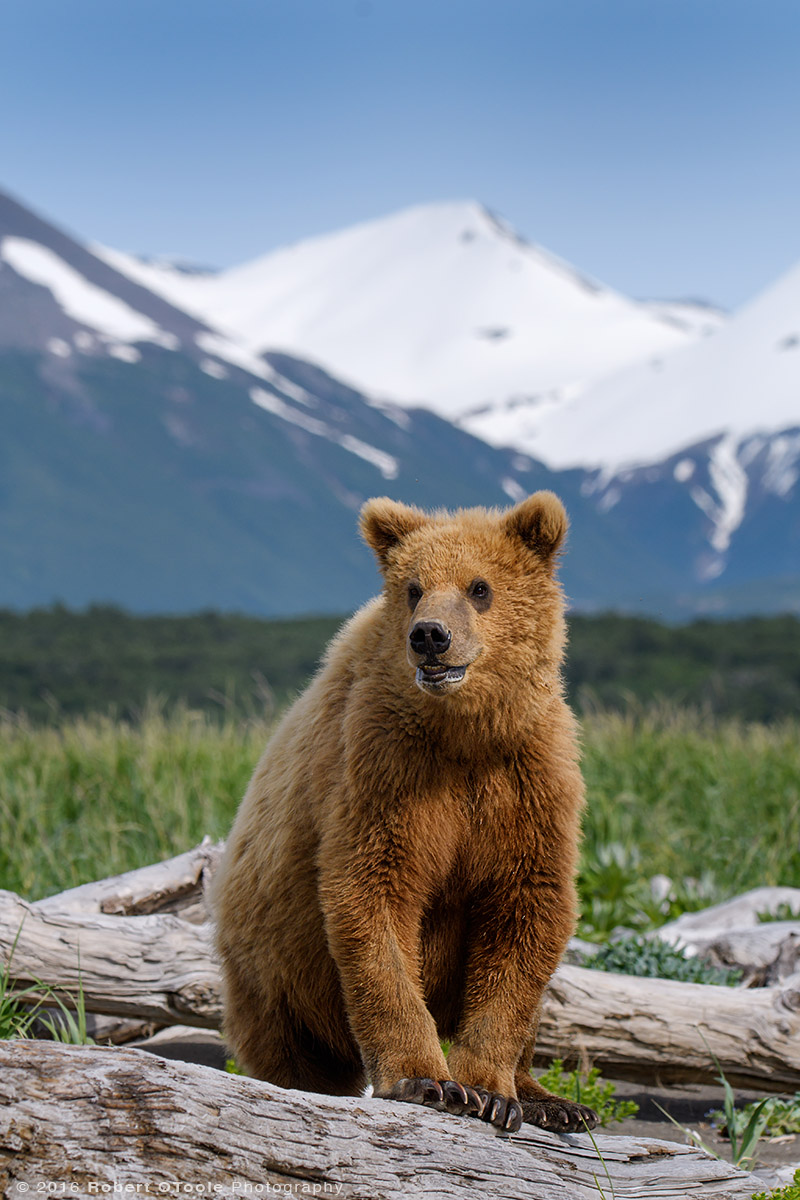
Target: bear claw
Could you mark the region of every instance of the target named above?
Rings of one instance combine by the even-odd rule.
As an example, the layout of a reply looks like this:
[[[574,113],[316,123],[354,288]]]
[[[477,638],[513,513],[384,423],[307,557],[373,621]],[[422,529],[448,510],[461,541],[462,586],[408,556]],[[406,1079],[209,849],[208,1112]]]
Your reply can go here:
[[[599,1119],[596,1113],[587,1106],[558,1098],[523,1101],[522,1108],[524,1122],[555,1132],[584,1132],[594,1128],[598,1123]]]
[[[521,1104],[516,1100],[507,1097],[499,1093],[491,1093],[483,1089],[476,1089],[484,1104],[484,1111],[480,1114],[482,1119],[495,1126],[508,1132],[518,1132],[524,1118]]]
[[[456,1115],[474,1116],[508,1132],[514,1132],[519,1129],[523,1120],[523,1110],[519,1102],[497,1093],[491,1093],[484,1089],[463,1085],[453,1080],[437,1080],[413,1077],[401,1079],[386,1093],[386,1098],[404,1102],[419,1104]]]

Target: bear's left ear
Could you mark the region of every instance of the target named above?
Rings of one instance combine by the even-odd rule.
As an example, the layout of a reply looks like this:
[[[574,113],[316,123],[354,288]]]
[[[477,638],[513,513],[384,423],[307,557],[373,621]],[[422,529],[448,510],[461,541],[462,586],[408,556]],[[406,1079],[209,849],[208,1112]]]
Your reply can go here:
[[[360,527],[363,538],[374,552],[382,569],[386,566],[389,554],[400,542],[412,532],[426,524],[429,518],[423,511],[392,500],[386,497],[368,500],[361,509],[360,518]]]
[[[568,520],[563,504],[553,492],[539,491],[520,503],[508,513],[504,520],[505,530],[509,536],[518,538],[547,564],[551,564],[565,537],[568,527]]]

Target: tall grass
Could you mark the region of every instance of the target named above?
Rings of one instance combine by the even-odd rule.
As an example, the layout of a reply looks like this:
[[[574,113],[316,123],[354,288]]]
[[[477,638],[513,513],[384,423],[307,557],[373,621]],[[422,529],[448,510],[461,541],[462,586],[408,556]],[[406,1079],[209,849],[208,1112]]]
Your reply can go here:
[[[66,720],[59,728],[37,727],[16,719],[0,720],[0,885],[32,899],[87,881],[156,861],[194,846],[206,834],[224,838],[269,731],[266,723],[215,720],[183,709],[167,718],[153,705],[134,724],[100,716]]]
[[[666,708],[622,715],[595,713],[583,719],[584,767],[588,793],[581,876],[586,931],[604,935],[616,924],[643,925],[761,884],[800,884],[800,722],[789,721],[771,726],[749,725]],[[197,843],[204,834],[224,838],[269,731],[267,722],[226,719],[220,722],[184,709],[167,717],[151,705],[134,724],[100,717],[65,720],[58,729],[35,727],[15,718],[0,719],[0,886],[34,898],[178,853]],[[672,887],[654,895],[649,880],[658,873],[671,877]]]
[[[585,916],[601,934],[609,932],[625,908],[624,923],[645,925],[764,884],[800,885],[800,722],[790,719],[770,726],[746,723],[733,719],[717,720],[689,710],[663,708],[632,711],[626,715],[596,713],[584,718],[584,769],[588,798],[584,829],[581,881]],[[653,893],[650,880],[661,873],[673,884]]]

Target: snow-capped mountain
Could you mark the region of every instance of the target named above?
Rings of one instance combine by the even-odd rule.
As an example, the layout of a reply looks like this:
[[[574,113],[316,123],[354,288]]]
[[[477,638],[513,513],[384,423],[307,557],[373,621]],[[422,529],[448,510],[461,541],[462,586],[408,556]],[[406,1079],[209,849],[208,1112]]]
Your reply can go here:
[[[665,512],[674,502],[682,516],[677,537],[664,530],[660,542],[692,586],[723,587],[749,570],[744,555],[746,525],[771,497],[778,503],[771,516],[796,550],[790,531],[800,459],[795,430],[800,424],[800,266],[729,319],[718,308],[691,301],[633,301],[600,285],[533,245],[475,203],[424,206],[287,248],[215,276],[189,276],[103,251],[115,265],[211,324],[227,329],[256,355],[268,343],[287,346],[359,381],[368,392],[403,405],[418,399],[493,445],[512,447],[554,467],[584,470],[584,495],[603,513],[642,539],[660,524],[653,505]]]
[[[800,274],[793,272],[727,322],[716,311],[692,303],[632,302],[589,281],[516,235],[476,205],[429,206],[296,247],[227,273],[141,260],[81,244],[10,199],[0,196],[0,596],[0,606],[111,600],[133,609],[182,611],[204,606],[270,613],[346,611],[375,590],[374,566],[355,536],[355,512],[366,496],[383,493],[424,506],[507,503],[543,486],[563,495],[573,520],[564,576],[567,594],[578,609],[620,608],[675,616],[695,612],[800,611],[800,422],[796,415]],[[367,395],[307,359],[323,358],[324,340],[346,356],[345,375],[362,378],[362,364],[406,380],[409,390],[380,385]],[[259,315],[259,295],[275,329],[303,328],[324,339],[301,355],[270,345]],[[457,421],[409,403],[421,379],[439,380],[437,404]],[[280,269],[269,286],[263,268],[272,260]]]
[[[559,487],[576,519],[573,541],[577,551],[565,573],[571,592],[588,603],[615,603],[628,555],[580,493],[579,476],[557,477],[539,464],[510,450],[494,449],[428,411],[379,405],[303,360],[273,353],[257,356],[99,259],[89,249],[10,199],[0,197],[0,562],[0,606],[27,607],[60,599],[73,606],[108,600],[139,611],[184,611],[207,606],[263,613],[347,612],[375,592],[378,585],[375,566],[355,530],[357,508],[370,495],[387,494],[427,507],[506,503],[540,487]],[[600,566],[615,562],[609,594],[597,583]]]
[[[140,341],[170,349],[193,344],[196,336],[208,331],[203,323],[166,303],[163,298],[143,288],[110,267],[88,249],[11,198],[0,193],[0,295],[2,299],[2,320],[0,324],[0,345],[48,352],[63,359],[75,353],[109,355],[128,360],[135,356],[133,346]]]
[[[233,366],[268,380],[270,371],[263,361],[158,294],[121,273],[87,247],[0,192],[0,346],[40,351],[65,364],[76,358],[109,357],[128,362],[140,361],[143,347],[155,347],[188,355],[210,374],[221,377]]]
[[[98,247],[111,264],[213,326],[227,331],[255,353],[276,347],[318,362],[373,396],[404,405],[423,405],[498,445],[527,446],[526,431],[545,412],[610,373],[684,346],[719,323],[719,314],[692,305],[639,303],[611,290],[526,240],[476,202],[429,204],[293,245],[217,275],[192,276]]]
[[[738,440],[800,425],[800,268],[800,263],[735,313],[716,334],[601,380],[551,414],[542,428],[538,444],[540,455],[555,467],[592,465],[609,469],[661,461],[679,450],[722,435]]]
[[[539,447],[550,466],[595,465],[583,491],[593,496],[600,511],[615,512],[632,532],[641,525],[635,511],[650,512],[657,497],[670,493],[685,508],[679,538],[690,523],[701,533],[685,566],[697,583],[740,587],[770,571],[776,579],[788,579],[800,569],[800,280],[800,263],[732,316],[716,334],[658,360],[630,368],[600,382],[552,414],[540,432]]]

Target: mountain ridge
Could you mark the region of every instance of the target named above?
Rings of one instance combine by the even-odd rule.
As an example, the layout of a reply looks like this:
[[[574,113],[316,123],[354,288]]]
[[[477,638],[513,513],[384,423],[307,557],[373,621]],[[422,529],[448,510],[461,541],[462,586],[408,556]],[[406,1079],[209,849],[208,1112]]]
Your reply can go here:
[[[518,446],[494,445],[433,411],[360,390],[309,358],[250,344],[233,329],[215,325],[144,285],[149,267],[140,263],[136,280],[106,260],[119,252],[98,254],[9,199],[0,198],[0,548],[7,569],[0,581],[0,606],[27,607],[62,600],[74,606],[106,601],[141,611],[182,611],[211,607],[272,614],[347,611],[378,589],[374,566],[354,531],[358,506],[371,495],[385,493],[426,508],[508,504],[543,486],[562,494],[573,522],[563,573],[566,590],[576,610],[617,609],[679,618],[697,613],[800,611],[800,523],[798,516],[800,420],[784,429],[742,438],[722,430],[649,463],[553,468]],[[522,253],[523,241],[473,205],[469,219],[483,222],[480,246],[454,238],[449,213],[445,254],[474,278],[474,249],[497,280],[497,253]],[[725,343],[697,328],[675,334],[664,363]],[[568,272],[561,277],[568,309],[578,292],[589,313],[602,287]],[[635,328],[653,329],[653,315],[615,300],[612,314],[633,314]],[[678,315],[668,304],[655,325],[669,331]],[[560,331],[564,345],[579,345],[580,324]],[[183,265],[183,286],[194,289],[201,280]],[[434,324],[426,331],[434,357],[438,333]],[[505,342],[493,325],[488,350]]]
[[[591,379],[692,340],[693,333],[659,309],[621,295],[540,246],[530,243],[491,211],[473,201],[420,205],[343,230],[310,238],[208,277],[190,277],[147,266],[116,251],[103,251],[108,260],[211,324],[227,331],[255,353],[275,347],[319,363],[367,394],[407,405],[424,405],[493,442],[527,449],[516,431],[503,442],[504,433],[474,427],[470,414],[489,405],[501,420],[498,405],[510,396],[536,406],[559,401]]]

